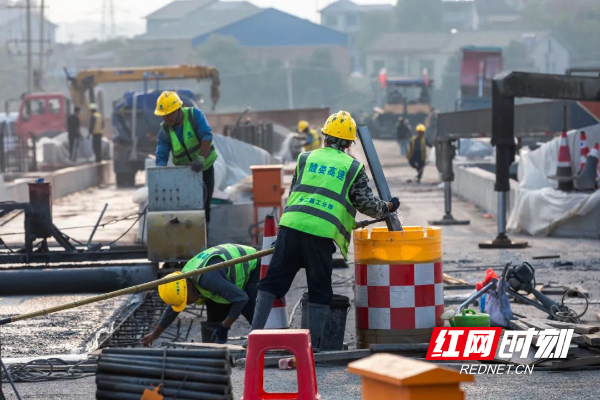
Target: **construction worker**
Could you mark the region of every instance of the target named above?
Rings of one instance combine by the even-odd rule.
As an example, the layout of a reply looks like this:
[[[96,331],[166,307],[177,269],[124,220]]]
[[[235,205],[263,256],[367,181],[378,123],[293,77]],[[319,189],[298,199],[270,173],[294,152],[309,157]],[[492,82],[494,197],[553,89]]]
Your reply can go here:
[[[356,140],[356,123],[347,111],[339,111],[328,118],[321,131],[325,138],[325,148],[299,154],[288,201],[282,216],[274,253],[266,276],[260,281],[252,329],[263,329],[265,325],[275,298],[284,296],[288,291],[299,268],[305,268],[308,286],[308,322],[313,348],[318,349],[333,294],[331,283],[332,265],[332,255],[335,251],[335,242],[346,259],[357,210],[373,218],[382,218],[398,209],[400,203],[396,197],[387,202],[376,198],[368,184],[369,180],[362,164],[348,155],[346,151]]]
[[[409,143],[411,136],[411,132],[408,119],[402,118],[404,117],[399,117],[396,126],[396,138],[400,148],[401,157],[405,156],[408,151]]]
[[[409,150],[406,156],[409,162],[410,166],[417,170],[417,174],[416,181],[420,182],[423,174],[427,155],[427,147],[432,147],[425,137],[426,128],[423,124],[419,124],[416,128],[417,135],[411,138],[409,146]]]
[[[89,127],[89,131],[92,136],[92,143],[95,156],[95,161],[99,163],[102,159],[102,137],[103,133],[104,123],[101,113],[98,111],[98,107],[95,103],[91,103],[89,107],[91,114]]]
[[[73,113],[68,116],[67,123],[67,127],[69,146],[69,161],[75,162],[77,158],[77,154],[78,146],[81,136],[80,127],[80,118],[79,120],[80,107],[74,107]]]
[[[309,122],[302,120],[298,122],[297,132],[306,135],[306,142],[302,145],[304,152],[315,150],[321,148],[321,139],[316,130],[309,127]]]
[[[156,150],[156,166],[166,166],[168,162],[170,153],[172,153],[172,161],[175,166],[190,165],[192,170],[197,173],[203,171],[203,180],[206,191],[204,205],[207,226],[210,221],[210,206],[214,189],[214,170],[213,165],[218,156],[212,142],[213,136],[212,131],[202,111],[194,107],[182,107],[183,103],[176,92],[164,91],[157,100],[155,115],[162,116],[163,120],[158,136],[158,142]]]
[[[160,321],[153,331],[141,340],[141,344],[149,346],[174,322],[180,312],[184,310],[187,304],[206,304],[207,316],[207,322],[220,324],[212,333],[211,342],[226,343],[229,329],[239,316],[243,315],[248,322],[252,323],[260,271],[260,258],[244,263],[240,263],[228,268],[210,272],[191,278],[180,280],[159,286],[158,291],[161,298],[167,305]],[[235,244],[224,244],[205,250],[187,262],[181,272],[175,272],[166,276],[173,276],[195,270],[243,256],[257,253],[254,248]]]

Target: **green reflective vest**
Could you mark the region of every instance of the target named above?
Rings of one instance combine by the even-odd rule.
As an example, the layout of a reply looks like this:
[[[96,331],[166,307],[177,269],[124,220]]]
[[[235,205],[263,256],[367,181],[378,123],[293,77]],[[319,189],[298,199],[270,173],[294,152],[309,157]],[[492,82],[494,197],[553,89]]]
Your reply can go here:
[[[196,133],[196,125],[193,116],[193,107],[182,108],[184,117],[183,124],[183,135],[184,143],[182,144],[177,136],[175,130],[168,126],[163,122],[161,125],[162,130],[171,146],[173,164],[178,166],[181,165],[189,165],[200,156],[201,144]],[[210,154],[205,158],[203,169],[206,170],[212,166],[217,157],[216,151],[211,142]]]
[[[410,160],[414,154],[416,145],[415,145],[418,138],[417,136],[412,136],[410,140],[409,149],[409,150],[406,155],[406,159]],[[424,136],[420,141],[420,151],[421,161],[426,161],[427,157],[427,153],[426,140]]]
[[[352,205],[349,196],[350,189],[363,165],[343,152],[332,148],[323,148],[311,152],[299,154],[296,173],[296,181],[279,224],[284,226],[317,236],[333,239],[340,248],[342,254],[346,259],[352,231],[354,227],[356,211]]]
[[[225,244],[207,249],[188,261],[181,272],[186,273],[197,269],[206,267],[209,261],[214,257],[218,257],[225,261],[256,253],[257,251],[251,247],[233,244]],[[257,266],[258,260],[253,260],[231,266],[226,269],[226,278],[237,287],[243,290],[248,282],[250,274]],[[229,304],[229,301],[220,296],[206,290],[198,284],[198,278],[193,278],[193,284],[203,298],[208,299],[221,304]],[[201,299],[200,303],[205,302]]]

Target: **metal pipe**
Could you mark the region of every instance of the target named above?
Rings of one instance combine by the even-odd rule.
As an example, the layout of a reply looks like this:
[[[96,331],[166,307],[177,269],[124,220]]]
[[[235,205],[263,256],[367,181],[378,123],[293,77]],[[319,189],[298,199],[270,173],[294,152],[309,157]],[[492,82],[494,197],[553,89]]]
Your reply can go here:
[[[129,393],[116,392],[112,391],[104,390],[96,390],[96,400],[103,400],[105,399],[110,400],[140,400],[140,395]]]
[[[225,358],[221,359],[209,359],[198,357],[170,357],[168,356],[164,358],[166,363],[178,363],[199,366],[212,367],[225,368],[229,367],[229,363]],[[105,349],[101,357],[103,359],[107,356],[117,359],[137,361],[146,361],[159,360],[163,360],[162,356],[158,357],[149,355],[133,355],[113,353],[105,354],[106,350]]]
[[[200,373],[183,370],[177,370],[139,366],[132,366],[115,363],[106,363],[100,360],[98,363],[98,373],[102,372],[119,375],[141,376],[142,377],[164,378],[176,380],[181,380],[185,379],[188,381],[212,383],[228,383],[230,378],[228,374],[206,373]]]
[[[95,225],[87,243],[87,248],[90,249],[91,249],[91,243],[97,229],[101,221],[108,206],[108,202],[107,204],[106,202],[101,213]]]
[[[224,366],[218,367],[208,366],[186,365],[184,364],[164,361],[157,357],[152,360],[143,360],[129,359],[125,360],[120,358],[106,357],[101,357],[102,362],[111,363],[123,363],[127,365],[134,366],[136,365],[154,368],[167,368],[177,370],[183,370],[204,373],[227,374],[231,371]]]
[[[471,303],[479,298],[488,290],[492,288],[495,288],[497,284],[497,280],[493,280],[490,282],[479,291],[473,294],[468,298],[461,304],[460,305],[457,310],[457,314],[461,314],[463,309],[465,308]]]
[[[209,272],[219,270],[241,263],[268,256],[274,252],[274,248],[270,248],[255,253],[196,270],[181,274],[156,280],[143,284],[107,293],[81,300],[65,304],[15,316],[6,318],[0,320],[0,326],[11,323],[69,309],[86,305],[128,294],[154,289],[160,285],[180,280],[194,277]]]
[[[181,398],[205,400],[230,400],[230,395],[208,393],[204,393],[174,388],[168,388],[163,386],[163,387],[160,391],[165,396]],[[145,389],[151,389],[147,386],[120,382],[112,382],[103,380],[99,378],[97,381],[97,388],[101,390],[110,390],[118,392],[135,393],[141,395]]]
[[[162,357],[164,356],[169,357],[195,358],[214,359],[226,359],[229,355],[228,350],[215,349],[199,350],[177,349],[158,349],[136,348],[126,349],[128,348],[108,348],[103,350],[102,355],[113,354],[136,355],[140,355]]]
[[[451,182],[444,182],[444,193],[445,211],[445,215],[451,215],[452,207],[452,205]]]
[[[0,292],[4,295],[28,295],[80,293],[95,293],[121,289],[155,280],[157,273],[157,264],[145,263],[139,265],[78,268],[29,269],[19,268],[0,270]]]
[[[506,232],[506,202],[507,192],[502,191],[498,193],[498,216],[497,220],[498,228],[498,234],[503,236]]]
[[[200,392],[220,394],[226,394],[230,393],[230,385],[207,383],[199,383],[186,381],[162,380],[159,378],[137,377],[114,375],[98,374],[96,379],[99,380],[101,379],[106,381],[119,382],[142,385],[152,385],[156,386],[162,382],[167,387],[180,387],[187,390],[192,390]]]

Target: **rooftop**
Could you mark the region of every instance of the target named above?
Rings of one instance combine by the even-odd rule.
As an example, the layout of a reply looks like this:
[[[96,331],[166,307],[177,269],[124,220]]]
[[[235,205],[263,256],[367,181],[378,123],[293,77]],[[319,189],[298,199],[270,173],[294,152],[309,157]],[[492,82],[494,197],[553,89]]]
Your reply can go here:
[[[390,10],[394,8],[394,6],[390,4],[369,4],[365,5],[361,4],[357,4],[349,0],[339,0],[335,2],[322,9],[320,12],[348,12],[352,11],[357,12],[367,12],[386,11]]]

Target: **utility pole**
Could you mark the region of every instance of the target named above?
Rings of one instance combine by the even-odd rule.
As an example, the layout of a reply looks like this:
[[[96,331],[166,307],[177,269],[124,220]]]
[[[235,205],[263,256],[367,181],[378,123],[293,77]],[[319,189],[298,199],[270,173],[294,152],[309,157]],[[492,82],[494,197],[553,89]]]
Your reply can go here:
[[[38,78],[41,87],[41,82],[43,77],[44,67],[44,51],[45,29],[45,23],[44,14],[45,0],[41,0],[40,9],[40,32],[39,65],[39,71]]]
[[[114,0],[110,0],[109,8],[110,16],[111,39],[114,39],[116,35],[115,30],[115,17],[114,4]]]
[[[101,27],[101,41],[107,40],[106,39],[106,35],[105,37],[106,31],[106,6],[107,0],[103,0],[102,5]]]
[[[32,51],[31,22],[31,0],[26,0],[26,27],[27,33],[26,31],[27,49],[27,91],[32,93]]]
[[[289,62],[286,62],[285,66],[287,85],[288,109],[294,109],[293,97],[293,93],[292,74],[292,70],[290,65]]]

